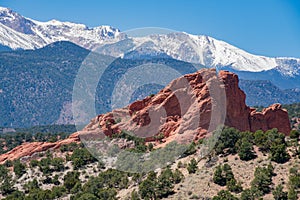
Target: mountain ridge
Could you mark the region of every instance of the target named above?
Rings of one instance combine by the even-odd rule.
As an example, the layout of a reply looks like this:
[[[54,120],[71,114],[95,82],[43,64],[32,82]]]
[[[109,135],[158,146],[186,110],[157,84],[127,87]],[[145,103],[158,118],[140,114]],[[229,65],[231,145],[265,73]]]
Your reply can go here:
[[[0,52],[0,73],[4,78],[0,80],[0,102],[5,108],[0,110],[0,115],[2,119],[0,126],[11,127],[25,127],[37,125],[54,124],[67,124],[72,123],[72,115],[71,108],[73,83],[78,69],[83,61],[91,52],[71,42],[61,41],[50,44],[43,48],[35,50],[25,50],[5,52]],[[108,68],[101,78],[96,90],[96,102],[95,106],[97,113],[102,113],[111,111],[113,107],[111,97],[113,89],[127,69],[151,62],[167,66],[182,74],[192,73],[202,67],[193,65],[189,63],[168,58],[152,58],[149,60],[131,60],[118,58]],[[269,95],[264,93],[264,88],[255,90],[252,86],[257,84],[252,80],[249,84],[241,85],[247,96],[247,103],[252,106],[257,106],[257,93],[262,94],[263,99],[268,100],[262,102],[264,106],[268,106],[274,103],[279,103],[288,98],[281,92],[276,96],[280,100],[274,99],[266,99]],[[163,86],[150,84],[137,89],[127,101],[132,102],[158,92],[163,88]],[[118,96],[127,96],[127,91],[129,85],[125,84]],[[299,90],[287,90],[287,94],[290,97]],[[157,76],[155,81],[158,83],[166,81]],[[298,94],[297,98],[290,98],[292,104],[297,102]],[[272,90],[272,92],[276,92],[280,89]],[[240,81],[240,84],[246,83],[244,81]]]
[[[47,22],[41,22],[24,17],[10,9],[1,7],[0,12],[0,28],[1,32],[0,43],[13,49],[34,49],[43,47],[51,43],[58,41],[65,40],[70,41],[88,49],[92,49],[97,44],[103,42],[104,39],[113,39],[118,36],[120,31],[110,26],[102,26],[90,28],[82,24],[78,24],[70,22],[62,22],[55,20],[51,20]]]
[[[0,11],[0,44],[7,46],[13,49],[34,49],[39,48],[56,41],[65,40],[70,41],[78,45],[91,50],[100,47],[99,52],[116,57],[125,55],[130,52],[136,56],[144,56],[143,48],[147,52],[156,52],[164,54],[178,60],[192,63],[196,63],[210,67],[214,67],[218,68],[229,67],[234,70],[258,72],[272,69],[276,70],[285,77],[291,77],[300,75],[300,59],[289,57],[268,57],[251,54],[228,43],[205,35],[193,35],[183,32],[171,32],[167,34],[160,34],[141,37],[131,37],[124,32],[109,26],[102,26],[90,28],[82,24],[78,24],[70,22],[61,22],[57,20],[53,20],[46,22],[41,22],[24,17],[13,11],[3,7]]]

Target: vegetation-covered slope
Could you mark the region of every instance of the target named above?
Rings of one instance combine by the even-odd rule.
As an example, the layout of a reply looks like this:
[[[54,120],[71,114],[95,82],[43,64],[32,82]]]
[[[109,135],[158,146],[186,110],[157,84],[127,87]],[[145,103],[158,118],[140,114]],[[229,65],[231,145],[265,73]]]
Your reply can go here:
[[[1,119],[0,126],[9,127],[22,127],[47,124],[51,124],[57,120],[64,103],[70,100],[74,79],[82,61],[89,52],[87,50],[68,42],[57,42],[42,49],[29,51],[13,51],[0,53],[0,71],[1,77],[0,82],[1,88],[0,99],[0,103],[3,109],[0,110],[0,117]]]
[[[265,107],[275,103],[286,104],[291,104],[296,102],[300,102],[300,90],[298,89],[281,89],[274,85],[271,81],[261,80],[240,80],[239,84],[241,88],[246,94],[246,101],[247,105],[256,106],[265,106]]]
[[[0,111],[0,126],[5,127],[28,127],[38,125],[45,125],[58,123],[61,124],[67,124],[72,123],[71,105],[74,82],[79,68],[86,57],[91,52],[70,42],[56,42],[41,49],[24,51],[0,52],[0,104],[4,106]],[[111,110],[111,96],[116,83],[128,69],[147,63],[152,63],[163,64],[178,71],[179,75],[197,71],[192,64],[166,58],[152,58],[154,59],[133,60],[117,59],[107,67],[98,85],[96,97],[97,113],[104,113]],[[139,97],[144,97],[157,92],[161,87],[154,86],[150,84],[138,92],[133,94],[132,101]],[[64,118],[59,117],[63,114]]]
[[[232,128],[225,128],[213,150],[209,155],[203,158],[199,157],[198,147],[204,141],[200,140],[196,143],[192,143],[187,152],[179,159],[168,167],[144,174],[123,172],[108,168],[98,161],[81,145],[73,143],[62,146],[59,150],[40,153],[32,157],[13,162],[9,161],[0,166],[0,191],[3,199],[29,200],[50,199],[159,199],[239,199],[243,200],[260,198],[269,199],[278,199],[278,195],[283,197],[279,199],[297,199],[300,186],[299,157],[299,132],[293,131],[290,137],[286,137],[275,129],[266,132],[258,131],[254,133],[248,132],[241,132]],[[156,151],[146,146],[143,151]],[[139,151],[143,149],[139,143]]]

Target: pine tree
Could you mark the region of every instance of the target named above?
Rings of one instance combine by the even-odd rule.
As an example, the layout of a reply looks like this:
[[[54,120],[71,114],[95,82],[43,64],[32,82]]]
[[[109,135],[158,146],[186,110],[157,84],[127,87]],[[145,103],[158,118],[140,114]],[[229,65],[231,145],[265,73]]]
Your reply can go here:
[[[5,179],[4,180],[1,186],[0,185],[0,190],[3,195],[11,194],[14,190],[14,184],[11,176],[7,176],[9,177],[5,177],[7,178]]]
[[[279,163],[284,163],[288,161],[289,160],[289,156],[287,152],[286,151],[286,145],[284,144],[280,144],[276,145],[273,145],[271,146],[270,155],[272,161]]]
[[[275,200],[286,200],[288,199],[288,195],[286,191],[285,193],[283,190],[283,186],[281,185],[282,184],[278,185],[272,193],[274,197]]]
[[[294,188],[290,188],[288,192],[288,200],[297,200],[298,198],[297,193]]]
[[[234,179],[234,175],[232,171],[232,168],[226,163],[225,165],[224,163],[223,169],[225,176],[226,181],[230,181],[230,180]]]
[[[256,167],[254,175],[256,175],[251,183],[251,187],[254,191],[257,190],[260,196],[261,195],[266,194],[270,192],[270,186],[272,183],[272,177],[269,172],[267,168]]]
[[[248,141],[247,138],[243,138],[241,142],[240,149],[239,147],[238,154],[241,160],[247,161],[252,159],[256,157],[256,154],[254,153],[253,144]]]
[[[223,177],[223,171],[221,165],[220,165],[216,167],[213,177],[213,181],[214,183],[219,185],[221,186],[225,186],[226,184],[226,179],[227,178]]]
[[[195,159],[193,158],[190,162],[187,167],[187,169],[190,174],[195,173],[198,167],[197,168],[197,163]]]
[[[26,171],[26,169],[25,165],[20,162],[20,160],[16,160],[18,161],[15,161],[13,168],[13,169],[15,173],[18,178],[22,176]]]
[[[244,200],[255,200],[255,192],[251,189],[248,189],[244,190],[241,194],[241,198],[239,199]]]
[[[232,195],[229,191],[225,190],[220,190],[222,191],[218,192],[217,196],[215,196],[214,195],[213,200],[238,200],[238,198]]]

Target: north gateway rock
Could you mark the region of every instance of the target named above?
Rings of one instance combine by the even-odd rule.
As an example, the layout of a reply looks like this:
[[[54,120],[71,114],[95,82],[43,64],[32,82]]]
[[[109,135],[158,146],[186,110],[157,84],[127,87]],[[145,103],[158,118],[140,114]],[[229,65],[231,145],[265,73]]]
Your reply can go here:
[[[126,130],[134,132],[138,136],[147,137],[145,130],[155,135],[162,133],[166,140],[170,139],[182,134],[188,137],[192,137],[196,140],[206,135],[209,128],[219,125],[213,123],[223,122],[227,126],[236,128],[242,131],[254,131],[261,130],[265,131],[274,128],[287,135],[291,132],[290,123],[287,111],[281,108],[281,105],[277,104],[272,105],[261,112],[258,112],[253,108],[248,107],[245,102],[246,96],[244,92],[238,87],[239,80],[236,74],[226,71],[220,71],[218,75],[214,69],[203,69],[195,73],[186,75],[174,80],[167,86],[157,94],[135,102],[124,108],[115,110],[106,114],[100,115],[93,120],[85,129],[91,131],[100,128],[106,136],[118,133],[122,130]],[[161,117],[160,123],[151,123],[156,120],[156,117]],[[223,121],[221,120],[219,115],[225,115]],[[220,93],[225,92],[224,98]],[[122,120],[123,115],[128,119]],[[213,106],[215,109],[214,114],[213,112]],[[147,139],[151,140],[151,136]],[[216,105],[218,103],[223,105]]]

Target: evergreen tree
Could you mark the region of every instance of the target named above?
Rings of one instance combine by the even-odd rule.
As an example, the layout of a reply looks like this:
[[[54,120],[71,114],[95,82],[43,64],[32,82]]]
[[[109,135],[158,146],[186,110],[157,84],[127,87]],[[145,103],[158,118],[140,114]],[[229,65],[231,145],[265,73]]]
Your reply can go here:
[[[277,145],[273,145],[271,146],[270,155],[272,161],[279,163],[284,163],[288,161],[289,160],[289,156],[286,150],[286,145],[284,144],[279,144]]]
[[[0,182],[8,177],[8,170],[4,165],[0,165]]]
[[[83,194],[78,198],[76,199],[79,200],[96,200],[100,199],[98,198],[94,195],[89,193],[85,193]]]
[[[164,170],[163,170],[161,174],[158,178],[157,185],[157,190],[156,188],[157,193],[157,197],[167,197],[168,195],[173,193],[173,186],[174,188],[173,181],[173,175],[172,170],[168,167]]]
[[[300,132],[296,130],[291,130],[290,134],[290,138],[293,139],[299,140]]]
[[[99,199],[112,200],[117,200],[116,194],[117,196],[117,191],[113,188],[104,189],[100,188],[97,194],[97,197],[98,195]]]
[[[135,190],[131,192],[131,200],[140,200],[140,198],[138,192],[136,192]]]
[[[251,189],[248,189],[244,190],[241,194],[241,198],[239,199],[244,200],[255,200],[255,192]]]
[[[33,179],[33,180],[28,182],[28,183],[24,185],[24,189],[26,193],[27,193],[36,189],[39,189],[39,187],[37,179]]]
[[[288,199],[288,195],[286,191],[285,193],[283,190],[283,186],[281,185],[282,184],[278,185],[272,193],[274,197],[275,200],[286,200]]]
[[[26,171],[26,166],[19,161],[21,160],[16,160],[13,166],[13,168],[14,172],[18,178],[22,176]]]
[[[258,146],[261,151],[265,151],[267,150],[267,146],[266,148],[265,144],[267,140],[267,137],[265,133],[261,130],[257,130],[254,134],[254,141],[257,146]]]
[[[242,138],[240,148],[239,146],[238,154],[241,160],[247,161],[252,159],[256,157],[256,154],[254,153],[253,144],[248,141],[247,138]]]
[[[288,192],[288,200],[297,200],[298,198],[297,193],[294,188],[290,188]]]
[[[174,184],[178,184],[179,183],[184,179],[184,176],[177,168],[174,173],[173,171],[173,180]]]
[[[225,127],[221,132],[217,142],[215,146],[215,150],[217,154],[225,153],[223,152],[225,151],[223,150],[228,149],[228,153],[236,153],[236,149],[235,147],[240,135],[238,130],[234,128],[231,128]],[[218,130],[216,131],[221,131],[219,130]]]
[[[240,183],[237,183],[237,182],[234,178],[229,181],[227,181],[226,185],[228,190],[231,192],[239,193],[242,192],[243,189]]]
[[[267,168],[256,167],[254,175],[256,175],[251,183],[251,188],[255,191],[257,190],[258,195],[261,195],[266,194],[270,192],[270,186],[272,183],[272,177],[269,172]]]
[[[234,175],[232,171],[232,169],[229,164],[225,163],[223,167],[223,171],[225,175],[226,182],[231,180],[234,179]]]
[[[221,186],[225,186],[226,184],[226,179],[227,178],[223,177],[223,173],[222,166],[220,165],[218,165],[215,170],[214,173],[213,177],[213,181],[216,185],[217,184]]]
[[[71,171],[73,172],[68,172],[64,177],[64,185],[68,191],[72,191],[71,190],[79,181],[79,174],[80,173],[76,172]]]
[[[217,196],[215,196],[214,195],[213,200],[238,200],[238,198],[232,195],[229,191],[225,190],[220,190],[222,191],[218,192]]]
[[[156,182],[147,178],[147,179],[142,182],[139,186],[139,192],[142,198],[145,199],[156,199]]]
[[[5,177],[7,178],[5,179],[4,180],[1,186],[0,185],[0,190],[3,195],[7,195],[12,193],[15,189],[14,188],[14,183],[11,176],[7,176],[9,177]]]
[[[270,161],[267,167],[268,173],[269,171],[270,176],[275,176],[276,174],[274,172],[274,167]]]
[[[156,198],[156,194],[157,174],[155,172],[151,171],[148,175],[146,179],[144,181],[143,180],[139,186],[139,192],[140,196],[144,199],[154,199]]]
[[[187,169],[190,175],[191,174],[196,172],[198,167],[197,164],[196,160],[193,158],[190,162],[187,167]]]

